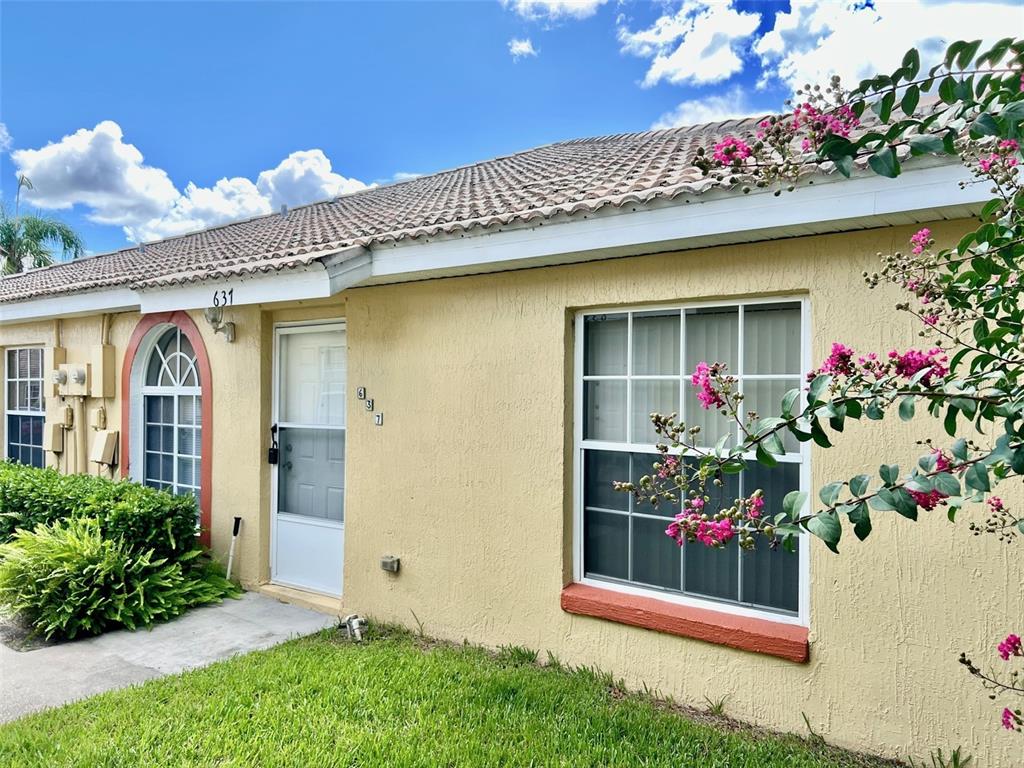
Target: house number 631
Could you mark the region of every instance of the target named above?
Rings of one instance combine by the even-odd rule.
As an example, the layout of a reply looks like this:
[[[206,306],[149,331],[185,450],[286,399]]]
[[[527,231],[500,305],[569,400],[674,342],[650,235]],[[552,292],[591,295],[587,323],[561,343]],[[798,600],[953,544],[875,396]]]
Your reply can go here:
[[[213,307],[219,307],[229,306],[233,305],[233,288],[228,290],[215,290],[213,294]]]

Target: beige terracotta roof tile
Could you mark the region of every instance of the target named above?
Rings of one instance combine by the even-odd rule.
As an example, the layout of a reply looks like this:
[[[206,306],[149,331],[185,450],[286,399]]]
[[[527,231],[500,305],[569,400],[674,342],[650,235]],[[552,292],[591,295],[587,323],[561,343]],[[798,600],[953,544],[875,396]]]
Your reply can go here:
[[[352,245],[371,245],[447,233],[457,233],[560,215],[594,211],[607,206],[644,205],[654,200],[701,193],[724,183],[705,178],[693,164],[698,147],[709,149],[725,135],[751,136],[760,117],[705,125],[566,141],[292,209],[284,215],[276,213],[4,278],[0,282],[0,303],[109,287],[147,288],[305,266],[330,250]]]

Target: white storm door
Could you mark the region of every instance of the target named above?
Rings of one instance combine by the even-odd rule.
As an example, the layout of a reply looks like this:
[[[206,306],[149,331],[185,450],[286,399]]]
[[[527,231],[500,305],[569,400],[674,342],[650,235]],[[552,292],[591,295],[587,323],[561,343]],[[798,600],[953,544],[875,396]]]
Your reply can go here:
[[[342,595],[344,535],[346,348],[346,337],[344,323],[281,327],[276,330],[276,389],[274,398],[279,460],[274,469],[274,492],[271,571],[272,582],[335,596]]]

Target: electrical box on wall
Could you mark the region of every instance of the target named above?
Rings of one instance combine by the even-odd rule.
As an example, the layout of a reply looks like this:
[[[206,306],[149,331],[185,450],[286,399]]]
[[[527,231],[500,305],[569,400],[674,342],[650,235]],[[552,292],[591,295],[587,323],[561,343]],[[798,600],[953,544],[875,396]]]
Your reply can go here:
[[[73,408],[69,405],[64,405],[58,408],[54,416],[54,425],[64,430],[69,430],[73,428],[74,424],[74,413]]]
[[[102,430],[106,429],[107,423],[106,412],[104,407],[101,406],[91,411],[90,426],[95,430]]]
[[[95,433],[90,454],[90,462],[109,466],[114,464],[117,444],[118,432],[111,430],[103,430]]]
[[[60,378],[64,381],[58,385],[58,394],[64,396],[86,396],[90,394],[91,364],[75,363],[62,363],[57,370],[63,374]]]
[[[56,373],[61,365],[66,362],[66,349],[59,347],[44,348],[44,395],[47,397],[56,397],[59,393],[59,384],[52,374]]]
[[[44,424],[43,442],[42,446],[44,451],[55,453],[62,453],[64,449],[64,428],[60,423],[52,422],[48,422]]]
[[[89,396],[96,398],[112,398],[116,397],[115,386],[115,351],[113,346],[108,344],[95,345],[91,351],[91,379],[89,387]]]

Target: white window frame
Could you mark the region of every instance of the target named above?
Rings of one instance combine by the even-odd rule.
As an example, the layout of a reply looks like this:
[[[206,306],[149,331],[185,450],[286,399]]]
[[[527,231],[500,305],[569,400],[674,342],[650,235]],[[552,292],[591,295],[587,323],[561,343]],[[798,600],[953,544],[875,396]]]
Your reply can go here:
[[[10,424],[8,416],[16,416],[42,418],[45,426],[46,410],[46,398],[45,353],[43,347],[34,345],[24,345],[17,347],[9,347],[3,348],[3,403],[4,407],[3,430],[4,437],[3,452],[3,460],[9,460],[11,443]],[[40,366],[40,409],[36,411],[24,409],[13,409],[9,400],[9,383],[24,381],[30,382],[37,380],[31,377],[25,379],[18,377],[12,378],[9,363],[9,353],[25,350],[38,350],[41,357]],[[46,454],[43,450],[43,466],[46,467]],[[42,442],[38,448],[42,450]],[[20,447],[26,444],[18,443]],[[30,448],[36,448],[30,444]]]
[[[132,480],[148,487],[146,472],[147,428],[146,396],[172,396],[174,404],[174,436],[173,473],[174,481],[169,492],[174,493],[177,487],[192,489],[198,505],[202,489],[202,463],[211,459],[202,455],[202,438],[198,441],[199,457],[194,485],[179,485],[178,480],[178,458],[195,458],[178,453],[178,427],[195,427],[180,424],[178,396],[194,396],[202,398],[202,383],[198,362],[198,354],[195,349],[194,368],[198,385],[193,387],[146,385],[146,376],[152,355],[156,353],[157,344],[167,331],[173,329],[184,336],[180,327],[172,323],[164,323],[150,329],[137,352],[131,375],[131,422],[130,427],[137,438],[131,441],[132,451],[130,476]],[[207,427],[202,421],[201,399],[198,411],[200,435]],[[197,533],[201,524],[201,510],[197,519]]]
[[[803,371],[810,370],[810,303],[807,296],[774,296],[599,307],[577,310],[574,320],[574,358],[573,381],[574,402],[573,445],[573,582],[628,594],[659,599],[668,602],[740,616],[808,627],[810,614],[810,541],[807,533],[801,534],[798,555],[798,611],[794,613],[744,605],[586,576],[583,571],[584,528],[583,479],[583,456],[585,450],[606,450],[623,453],[646,453],[652,450],[653,444],[583,440],[584,411],[584,321],[587,316],[665,310],[685,310],[716,307],[737,307],[739,311],[739,343],[736,375],[742,376],[743,354],[743,307],[776,303],[799,303],[801,311],[800,346],[800,366]],[[800,443],[799,453],[778,457],[779,462],[800,463],[799,489],[809,492],[811,483],[810,442]],[[680,337],[681,410],[689,383],[685,363],[685,331]],[[632,377],[632,316],[630,313],[627,328],[627,377]],[[631,414],[632,388],[627,384],[626,420],[628,437]],[[749,375],[746,379],[771,378],[775,375]],[[755,461],[754,453],[744,455],[745,459]]]

